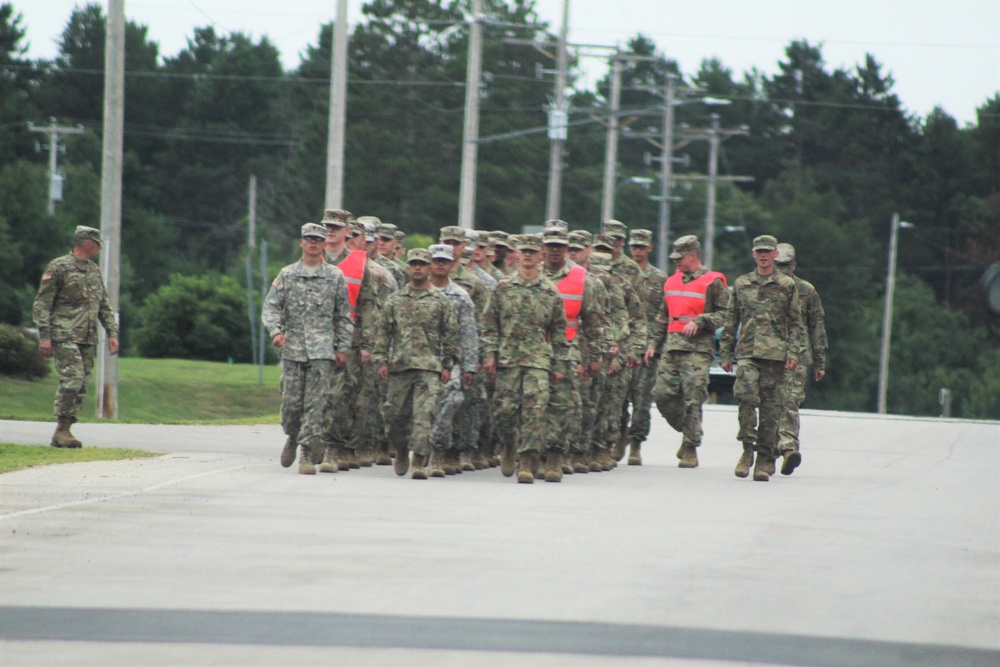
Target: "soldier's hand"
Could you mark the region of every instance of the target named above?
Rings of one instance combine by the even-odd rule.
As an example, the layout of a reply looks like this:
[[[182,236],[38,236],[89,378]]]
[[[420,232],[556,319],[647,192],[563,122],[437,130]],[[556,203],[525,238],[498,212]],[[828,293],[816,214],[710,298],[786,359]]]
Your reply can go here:
[[[692,337],[696,335],[700,330],[700,328],[695,322],[691,321],[686,324],[683,329],[681,333],[686,337]]]
[[[638,363],[636,359],[630,356],[626,359],[626,364],[625,364],[627,368],[632,368],[638,365]]]
[[[733,362],[730,360],[726,360],[721,362],[721,367],[724,371],[728,373],[732,372],[733,366]]]
[[[388,373],[387,366],[383,365],[378,370],[378,374],[379,378],[383,380],[387,379]]]
[[[589,362],[588,373],[588,377],[596,377],[600,373],[602,366],[601,361],[597,360],[593,360]]]
[[[48,339],[40,340],[39,345],[39,351],[41,355],[45,358],[51,357],[52,353],[52,342]]]
[[[617,375],[620,369],[617,361],[614,361],[609,367],[608,371],[608,375],[611,376]]]
[[[786,370],[793,371],[797,367],[798,363],[795,359],[787,359],[785,365]]]
[[[816,369],[814,372],[814,381],[819,382],[825,375],[825,370],[821,369]]]
[[[272,339],[272,343],[274,347],[278,348],[282,348],[285,342],[285,338],[284,334],[280,333],[275,335]]]
[[[610,346],[609,351],[609,355],[612,356],[617,356],[620,350],[620,347],[616,344],[614,344]]]
[[[450,380],[450,370],[446,369],[441,371],[440,378],[440,382],[443,384],[447,384]]]
[[[655,350],[651,348],[648,348],[644,356],[644,362],[646,366],[650,366],[653,359],[655,355]]]
[[[483,364],[483,368],[487,375],[491,377],[495,377],[497,370],[495,361],[489,361]]]
[[[463,383],[466,387],[470,387],[473,385],[475,378],[475,373],[471,372],[463,372]]]
[[[560,384],[563,380],[565,378],[565,374],[563,373],[553,371],[551,374],[551,380],[552,384]]]
[[[583,380],[586,376],[586,370],[581,362],[580,364],[577,364],[577,375],[578,379]]]
[[[335,352],[335,362],[334,367],[340,369],[346,364],[347,358],[346,354],[343,352]]]
[[[370,362],[371,358],[370,351],[362,349],[360,352],[360,364],[364,365]]]
[[[108,345],[111,355],[115,355],[118,354],[120,346],[118,338],[114,337],[108,338]]]

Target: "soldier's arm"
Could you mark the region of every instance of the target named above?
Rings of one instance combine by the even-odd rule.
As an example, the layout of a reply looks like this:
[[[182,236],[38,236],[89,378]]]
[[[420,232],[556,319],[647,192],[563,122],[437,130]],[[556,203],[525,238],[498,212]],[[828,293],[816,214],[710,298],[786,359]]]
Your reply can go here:
[[[51,320],[54,301],[59,290],[62,286],[64,277],[62,270],[51,264],[44,271],[33,305],[33,319],[39,330],[39,337],[41,341],[51,340]]]
[[[349,350],[353,341],[354,329],[354,324],[350,316],[350,304],[345,280],[341,274],[337,279],[334,289],[336,293],[333,319],[335,347],[335,351],[342,352]]]
[[[372,361],[376,368],[388,365],[388,358],[391,345],[394,320],[394,300],[388,300],[382,310],[381,315],[378,321],[372,349]]]
[[[628,306],[629,306],[629,323],[630,327],[629,350],[629,356],[634,359],[639,359],[643,357],[646,351],[648,329],[642,305],[637,293],[632,289]]]
[[[441,325],[442,349],[442,368],[449,371],[461,358],[462,352],[459,340],[459,332],[455,310],[448,298],[441,293],[442,308],[441,309],[444,314]]]
[[[360,327],[359,345],[362,350],[371,350],[377,331],[380,304],[375,284],[375,277],[370,270],[366,268],[361,288],[358,295],[358,301],[356,311],[355,326]]]
[[[797,362],[805,355],[806,333],[801,310],[800,301],[797,288],[793,286],[787,308],[788,308],[786,338],[787,355],[786,360]]]
[[[108,338],[118,338],[119,330],[117,319],[110,303],[107,291],[102,282],[101,287],[101,297],[98,309],[98,319],[104,328]]]
[[[566,325],[565,311],[561,298],[557,293],[552,296],[552,306],[550,310],[549,321],[546,327],[552,349],[552,359],[550,371],[554,373],[559,373],[566,376],[576,371],[575,367],[569,368],[569,362],[572,355],[570,345],[566,337]]]
[[[741,315],[740,311],[738,294],[739,290],[738,285],[734,285],[733,292],[729,300],[729,304],[727,308],[720,340],[720,356],[724,363],[732,360],[734,351],[736,333],[739,325]]]
[[[661,353],[663,345],[666,340],[669,321],[669,314],[667,305],[665,299],[660,299],[660,305],[654,318],[649,325],[648,334],[648,342],[647,349],[652,350],[656,353]]]
[[[488,305],[482,319],[480,342],[480,352],[483,364],[495,363],[498,349],[499,339],[499,310],[500,298],[493,297]]]
[[[265,298],[262,308],[262,312],[261,319],[271,339],[284,332],[282,319],[284,308],[284,301],[285,297],[284,286],[284,274],[280,272],[273,282]]]
[[[582,332],[587,355],[592,359],[600,360],[606,352],[606,344],[603,329],[603,322],[598,305],[593,279],[587,278],[584,283],[583,299],[581,305],[581,316]]]
[[[476,372],[479,361],[479,337],[477,329],[474,308],[470,299],[466,299],[455,309],[459,331],[461,354],[461,363],[463,372]]]
[[[694,319],[700,329],[714,331],[724,325],[730,297],[729,293],[721,279],[716,279],[709,286],[706,292],[706,305],[705,312]]]
[[[825,370],[826,355],[828,350],[828,344],[824,321],[825,315],[819,294],[814,291],[808,311],[808,326],[814,366],[815,370]]]

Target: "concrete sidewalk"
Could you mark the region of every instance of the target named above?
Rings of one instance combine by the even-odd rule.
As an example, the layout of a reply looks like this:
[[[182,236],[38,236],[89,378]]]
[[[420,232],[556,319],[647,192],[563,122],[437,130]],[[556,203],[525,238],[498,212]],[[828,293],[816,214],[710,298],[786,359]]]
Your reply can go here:
[[[741,662],[812,665],[1000,664],[1000,423],[804,411],[802,468],[764,484],[732,476],[737,454],[735,408],[708,406],[701,468],[680,471],[673,456],[680,438],[656,416],[643,467],[622,466],[610,473],[567,476],[562,484],[518,485],[493,470],[422,482],[396,477],[387,466],[307,478],[277,465],[282,438],[278,427],[197,427],[84,424],[73,429],[88,446],[138,447],[167,453],[160,458],[44,467],[0,475],[0,663],[7,664],[428,664],[705,664]],[[0,441],[47,444],[53,424],[1,421]]]

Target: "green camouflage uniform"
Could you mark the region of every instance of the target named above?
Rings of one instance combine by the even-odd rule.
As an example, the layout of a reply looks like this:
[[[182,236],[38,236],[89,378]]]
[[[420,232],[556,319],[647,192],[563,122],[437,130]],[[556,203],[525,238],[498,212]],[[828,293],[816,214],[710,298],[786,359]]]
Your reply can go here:
[[[479,343],[474,304],[466,291],[450,280],[448,284],[440,290],[451,302],[456,314],[456,320],[459,332],[460,357],[457,364],[451,369],[451,378],[444,387],[437,414],[432,437],[432,444],[435,449],[443,450],[453,447],[455,415],[459,407],[465,400],[462,383],[462,375],[466,372],[476,373],[479,359]]]
[[[650,348],[661,354],[666,341],[666,353],[660,360],[653,393],[653,398],[660,413],[672,428],[683,434],[682,446],[699,447],[703,436],[702,420],[704,403],[708,397],[709,371],[715,352],[715,332],[724,323],[730,299],[729,292],[721,279],[716,279],[706,288],[704,312],[693,319],[700,329],[695,336],[689,338],[679,333],[668,333],[669,313],[662,289],[658,310],[650,329]],[[704,275],[709,270],[703,267],[695,271],[681,275],[683,282],[688,283]]]
[[[441,391],[440,376],[443,370],[452,368],[461,355],[455,310],[447,296],[432,286],[418,291],[409,284],[389,297],[382,311],[372,357],[374,367],[387,366],[389,371],[387,395],[383,408],[388,441],[397,446],[406,443],[410,451],[419,455],[428,455],[431,450],[431,439]]]
[[[545,444],[546,412],[550,388],[550,372],[568,373],[570,348],[565,336],[566,323],[561,298],[555,285],[542,276],[527,281],[517,274],[499,284],[490,301],[484,317],[481,342],[484,363],[495,362],[498,369],[494,399],[494,440],[498,449],[512,448],[517,452],[541,453]]]
[[[353,333],[346,284],[341,270],[327,263],[309,267],[301,261],[283,268],[273,282],[263,304],[262,321],[272,339],[280,333],[286,337],[281,352],[282,367],[281,386],[282,397],[281,420],[283,431],[300,445],[304,459],[321,446],[325,410],[328,404],[335,352],[349,353]]]
[[[636,286],[641,280],[641,272],[637,264],[629,258],[621,255],[616,259],[612,259],[610,273],[624,295],[629,321],[629,334],[626,346],[622,348],[619,354],[622,362],[621,370],[615,375],[608,375],[599,412],[606,419],[604,438],[609,447],[620,442],[625,435],[627,424],[622,423],[622,415],[626,408],[626,398],[634,369],[625,365],[625,361],[629,359],[636,361],[642,358],[645,352],[647,340],[647,327],[644,311]]]
[[[463,401],[458,407],[454,421],[454,435],[451,447],[461,452],[473,450],[478,442],[479,428],[483,419],[482,406],[485,378],[479,377],[472,387],[461,386]],[[465,290],[472,300],[475,308],[477,326],[481,327],[483,315],[490,299],[490,292],[474,271],[466,267],[459,261],[449,276],[450,280]]]
[[[786,393],[784,389],[785,363],[788,359],[800,360],[806,351],[798,292],[792,279],[776,270],[768,276],[761,276],[755,271],[741,276],[734,282],[721,339],[720,355],[723,361],[735,358],[737,365],[734,394],[739,404],[739,430],[737,438],[745,444],[756,443],[756,449],[763,457],[773,459],[780,454],[778,436],[779,423],[786,404]]]
[[[657,354],[649,365],[642,362],[633,369],[632,377],[627,390],[622,415],[622,428],[627,430],[629,440],[632,445],[642,444],[647,438],[650,430],[650,410],[652,390],[656,380],[657,366],[661,355]],[[646,325],[649,332],[664,301],[663,288],[667,275],[651,264],[644,269],[640,268],[640,276],[638,295],[645,317]]]
[[[45,268],[33,306],[33,318],[38,328],[40,340],[51,340],[52,353],[60,380],[54,403],[54,416],[76,419],[88,387],[99,341],[98,322],[104,327],[108,337],[118,338],[118,325],[107,294],[98,265],[90,260],[78,259],[71,253],[54,260]]]

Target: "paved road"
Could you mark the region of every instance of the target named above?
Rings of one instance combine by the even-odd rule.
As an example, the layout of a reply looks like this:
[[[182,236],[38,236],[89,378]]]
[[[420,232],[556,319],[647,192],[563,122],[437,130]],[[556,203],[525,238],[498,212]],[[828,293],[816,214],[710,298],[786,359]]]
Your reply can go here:
[[[596,665],[615,664],[1000,665],[1000,423],[809,412],[803,416],[803,466],[766,484],[734,478],[736,418],[734,408],[708,407],[701,468],[680,471],[673,456],[679,438],[658,419],[645,452],[646,465],[566,478],[562,484],[518,485],[495,470],[421,482],[396,477],[385,467],[305,478],[276,464],[282,440],[278,427],[185,427],[83,424],[73,429],[88,446],[139,447],[167,453],[160,458],[46,467],[0,475],[0,664],[9,665],[261,664]],[[45,444],[54,425],[0,420],[0,441]]]

